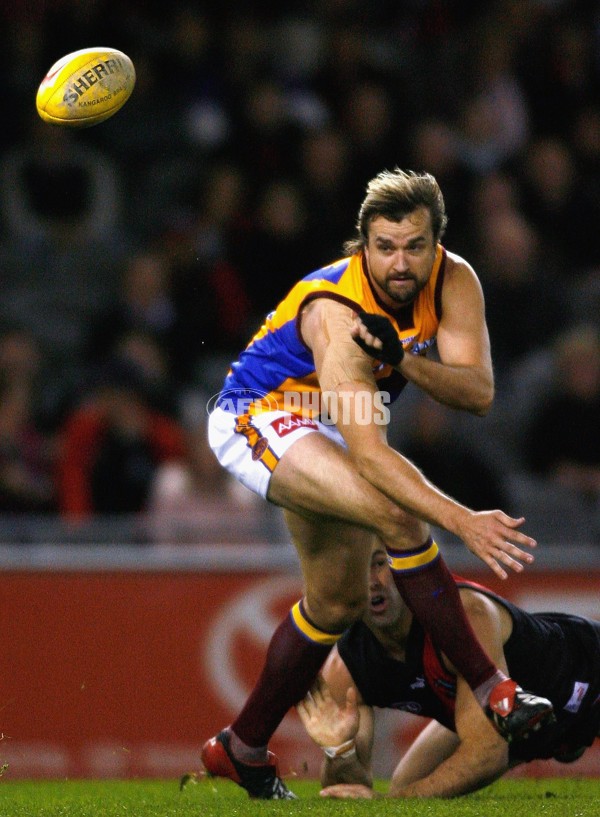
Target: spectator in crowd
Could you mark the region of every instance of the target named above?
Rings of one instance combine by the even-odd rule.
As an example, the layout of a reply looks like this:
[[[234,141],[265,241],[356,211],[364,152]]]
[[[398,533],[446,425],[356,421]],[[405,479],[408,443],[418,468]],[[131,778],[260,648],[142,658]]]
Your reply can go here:
[[[169,354],[177,315],[170,291],[171,281],[171,270],[169,262],[164,253],[153,248],[133,251],[124,264],[120,289],[112,300],[95,317],[88,332],[87,361],[93,365],[104,362],[114,354],[116,342],[125,334],[135,330],[146,333],[155,339],[165,353]]]
[[[302,272],[343,243],[349,203],[362,195],[362,181],[376,168],[401,166],[430,171],[440,180],[452,216],[447,230],[458,253],[476,260],[488,304],[490,332],[501,398],[503,372],[534,346],[545,347],[566,315],[594,319],[600,303],[600,258],[592,226],[600,217],[600,63],[596,58],[597,8],[590,2],[413,3],[368,5],[367,0],[245,9],[227,3],[217,11],[177,0],[166,23],[161,4],[124,0],[117,20],[105,0],[82,5],[76,0],[62,2],[6,5],[0,12],[0,61],[7,79],[0,93],[11,115],[0,137],[0,260],[3,288],[0,318],[19,321],[34,332],[54,370],[50,382],[85,377],[87,339],[95,333],[93,358],[109,354],[118,334],[104,322],[105,337],[94,327],[108,316],[118,296],[123,260],[139,245],[167,253],[172,270],[165,292],[175,311],[174,335],[158,331],[177,389],[212,380],[216,356],[230,357],[262,308],[252,301],[269,302],[296,259]],[[113,43],[131,56],[138,72],[135,91],[124,110],[97,128],[74,132],[42,124],[33,111],[32,90],[55,59],[82,46],[92,32],[110,33]],[[272,231],[263,214],[278,209],[279,229]],[[570,279],[557,310],[557,292],[566,274]],[[147,322],[123,328],[148,331]],[[510,207],[500,188],[510,186]],[[294,226],[282,236],[281,221]],[[488,196],[485,214],[477,207]],[[255,254],[265,249],[263,265]]]
[[[560,335],[554,343],[554,383],[549,392],[538,402],[525,436],[525,446],[528,464],[531,470],[595,503],[600,500],[600,332],[597,325],[576,325]]]
[[[42,355],[38,344],[32,333],[18,325],[6,325],[0,331],[0,376],[8,387],[12,390],[24,391],[32,394],[38,385],[42,362]]]
[[[92,393],[75,407],[66,419],[61,434],[61,447],[57,473],[59,510],[65,520],[81,523],[95,514],[133,514],[146,510],[156,471],[161,464],[182,462],[185,457],[185,437],[180,426],[175,420],[153,408],[144,379],[136,367],[125,361],[115,359],[101,367]]]
[[[31,333],[19,326],[5,326],[0,333],[0,513],[46,513],[56,509],[56,495],[54,481],[54,465],[56,450],[50,427],[55,409],[55,391],[50,383],[42,382],[44,361],[39,345]]]
[[[203,370],[210,359],[222,354],[227,355],[249,331],[253,314],[251,296],[243,275],[243,267],[251,237],[251,225],[247,210],[247,189],[246,176],[237,162],[225,159],[212,165],[201,182],[200,194],[188,212],[170,213],[171,223],[163,226],[162,247],[169,257],[173,270],[171,291],[177,314],[177,320],[173,337],[171,367],[176,382],[183,385],[204,383]]]
[[[397,162],[397,156],[407,149],[403,129],[398,126],[399,122],[398,103],[397,98],[383,81],[366,78],[355,86],[341,113],[341,120],[351,152],[352,178],[356,180],[356,186],[350,192],[351,201],[357,198],[363,193],[364,180],[374,175],[382,166],[392,168]]]
[[[597,59],[597,7],[593,10],[595,4],[577,3],[558,3],[552,8],[549,4],[531,3],[537,7],[537,18],[529,30],[529,36],[521,55],[521,73],[538,133],[565,137],[578,111],[598,98],[600,87],[600,66]]]
[[[300,131],[289,115],[286,93],[281,83],[276,77],[264,74],[249,81],[233,137],[233,150],[248,171],[250,183],[254,189],[260,188],[288,172],[290,152],[299,145]]]
[[[473,181],[473,175],[460,160],[455,130],[448,122],[443,119],[429,116],[419,121],[414,128],[410,147],[411,165],[415,170],[430,172],[438,180],[444,192],[444,198],[448,212],[455,214],[449,222],[448,229],[454,244],[462,250],[473,227],[464,201],[468,197]]]
[[[138,329],[134,329],[125,332],[117,338],[113,350],[113,354],[116,359],[132,365],[138,370],[145,383],[145,392],[152,407],[173,417],[177,417],[179,413],[179,391],[174,381],[167,354],[161,345],[151,333]]]
[[[7,377],[0,374],[0,513],[12,514],[19,513],[39,514],[56,510],[53,474],[54,451],[50,437],[43,434],[35,423],[31,392],[27,389],[22,389]]]
[[[422,470],[428,479],[462,503],[477,510],[492,507],[509,507],[508,498],[503,490],[501,476],[492,462],[486,459],[482,451],[473,440],[460,433],[456,422],[456,414],[427,396],[422,396],[415,407],[413,428],[402,448],[402,453]]]
[[[18,395],[23,407],[27,407],[27,416],[39,432],[52,438],[69,395],[71,384],[69,380],[64,374],[58,375],[44,353],[38,340],[29,329],[19,324],[8,324],[0,327],[0,379],[4,385],[5,394]]]
[[[457,137],[457,148],[460,159],[469,170],[476,174],[486,173],[498,169],[520,152],[527,142],[529,127],[529,114],[527,101],[514,67],[514,41],[508,37],[509,31],[506,25],[498,25],[496,20],[494,25],[480,32],[480,46],[472,51],[472,93],[466,97],[460,119]]]
[[[266,517],[261,513],[260,502],[254,494],[231,478],[219,465],[208,446],[205,424],[198,414],[205,411],[205,404],[194,411],[193,417],[186,417],[187,411],[183,408],[182,426],[186,443],[184,460],[166,462],[157,468],[147,506],[146,524],[151,540],[187,543],[197,543],[199,535],[213,542],[231,543],[232,528],[236,530],[236,541],[265,542],[265,536],[273,537],[273,528],[267,526]]]
[[[556,333],[564,317],[564,302],[558,295],[558,271],[554,268],[552,255],[545,253],[541,237],[519,211],[507,209],[499,212],[492,212],[482,221],[479,268],[486,299],[486,311],[494,364],[500,379],[517,360],[530,351],[549,342]]]
[[[336,258],[347,233],[347,226],[353,214],[349,212],[349,164],[350,150],[342,130],[334,127],[326,127],[307,133],[304,137],[300,156],[301,162],[302,185],[306,204],[310,250],[315,254],[315,269],[323,257]]]
[[[522,167],[522,192],[521,201],[524,214],[547,244],[549,254],[554,256],[557,267],[568,272],[570,281],[577,278],[600,258],[594,233],[589,226],[600,221],[600,198],[578,174],[574,153],[563,139],[555,137],[546,137],[533,140],[524,152]],[[564,236],[570,239],[565,243]]]
[[[259,321],[286,292],[292,284],[306,268],[312,268],[313,257],[307,232],[308,214],[300,186],[295,181],[277,180],[271,182],[260,190],[256,210],[256,216],[249,245],[246,249],[246,260],[243,271],[246,287],[251,299],[255,321]]]

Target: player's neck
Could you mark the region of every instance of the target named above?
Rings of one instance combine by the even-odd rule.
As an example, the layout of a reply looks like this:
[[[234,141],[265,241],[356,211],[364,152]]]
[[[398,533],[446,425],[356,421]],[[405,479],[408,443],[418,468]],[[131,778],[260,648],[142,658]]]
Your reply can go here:
[[[405,610],[403,615],[399,616],[394,622],[380,627],[373,627],[372,629],[377,639],[382,645],[389,656],[395,660],[404,661],[406,656],[406,645],[412,621],[412,616],[408,610]]]

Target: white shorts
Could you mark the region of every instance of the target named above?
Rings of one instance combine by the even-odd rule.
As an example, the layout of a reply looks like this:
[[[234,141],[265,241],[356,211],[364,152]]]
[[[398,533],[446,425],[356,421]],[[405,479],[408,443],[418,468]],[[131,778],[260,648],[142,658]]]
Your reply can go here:
[[[279,410],[263,412],[256,415],[237,415],[216,407],[209,417],[208,426],[208,439],[210,447],[223,467],[246,487],[266,499],[271,476],[278,462],[285,453],[297,440],[310,433],[319,432],[345,448],[345,441],[335,425],[327,425],[316,419],[311,419]]]

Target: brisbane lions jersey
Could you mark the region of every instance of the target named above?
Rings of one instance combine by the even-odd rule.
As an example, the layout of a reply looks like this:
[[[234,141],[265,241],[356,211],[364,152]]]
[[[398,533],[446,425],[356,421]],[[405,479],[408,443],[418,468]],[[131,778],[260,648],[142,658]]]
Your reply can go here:
[[[304,307],[316,298],[329,298],[344,304],[357,312],[361,310],[386,316],[390,319],[406,351],[416,354],[423,354],[434,345],[441,314],[441,296],[446,260],[446,250],[439,244],[430,278],[413,302],[394,311],[383,305],[373,288],[365,267],[363,253],[341,259],[308,275],[297,283],[266,320],[229,371],[217,405],[227,410],[227,405],[237,405],[250,395],[253,399],[248,407],[248,415],[267,410],[289,410],[284,398],[285,393],[314,393],[315,400],[303,400],[297,411],[304,416],[314,417],[320,414],[319,389],[312,352],[303,341],[301,333],[301,314]],[[373,359],[372,369],[379,390],[389,392],[391,401],[396,398],[406,383],[405,379],[389,365]]]

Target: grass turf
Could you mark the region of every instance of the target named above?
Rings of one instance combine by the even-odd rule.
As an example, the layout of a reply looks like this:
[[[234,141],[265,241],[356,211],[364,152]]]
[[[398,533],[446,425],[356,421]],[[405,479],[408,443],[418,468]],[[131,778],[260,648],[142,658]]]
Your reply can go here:
[[[386,800],[368,801],[358,800],[335,801],[318,798],[318,783],[306,781],[288,782],[301,799],[297,801],[281,801],[267,802],[250,800],[242,790],[227,781],[205,779],[189,783],[181,790],[177,781],[37,781],[31,782],[13,781],[3,778],[0,782],[0,817],[250,817],[270,814],[318,817],[336,814],[346,817],[369,814],[378,817],[445,817],[450,814],[459,817],[539,817],[597,817],[600,813],[600,781],[562,778],[542,780],[501,780],[481,792],[453,800]]]

